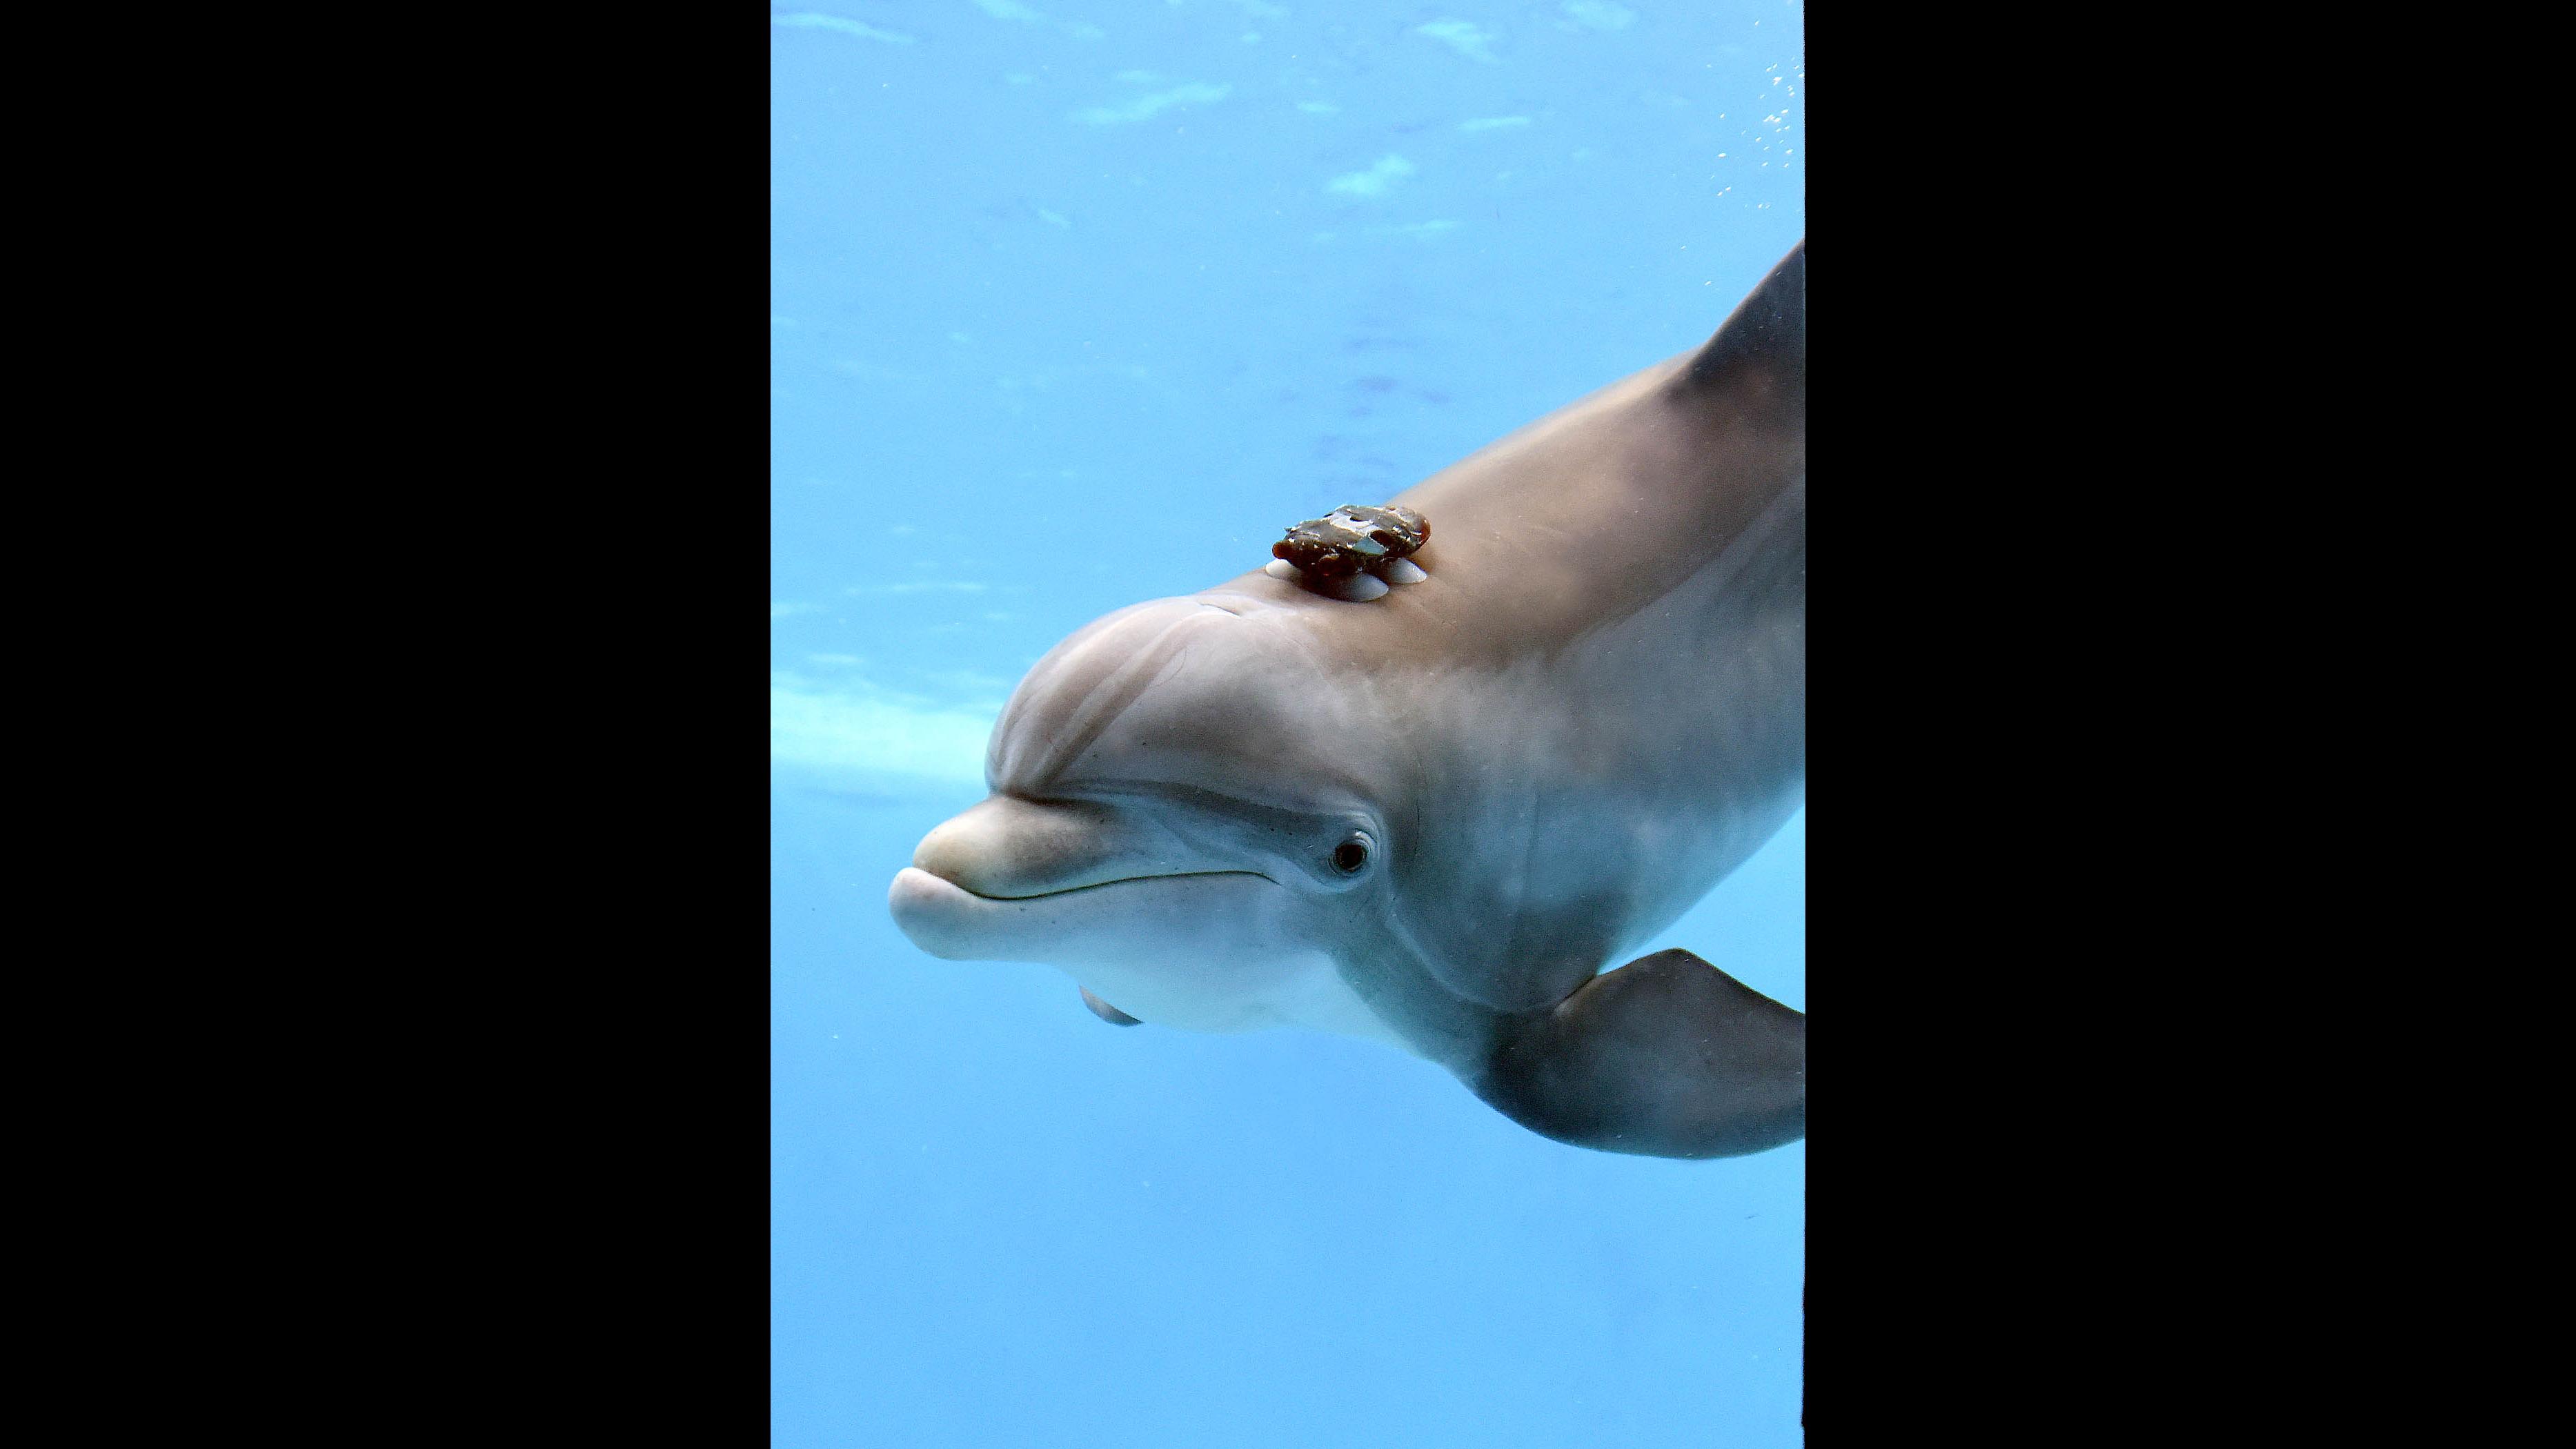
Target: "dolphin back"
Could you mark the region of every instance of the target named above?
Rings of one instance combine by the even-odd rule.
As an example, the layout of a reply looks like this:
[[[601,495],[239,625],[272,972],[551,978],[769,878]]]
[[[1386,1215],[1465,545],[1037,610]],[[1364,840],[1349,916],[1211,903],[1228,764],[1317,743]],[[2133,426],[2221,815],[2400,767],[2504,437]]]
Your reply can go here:
[[[1750,533],[1777,523],[1784,497],[1800,514],[1792,531],[1802,539],[1805,430],[1804,242],[1773,268],[1701,348],[1614,383],[1444,468],[1392,501],[1429,519],[1432,538],[1416,556],[1432,582],[1391,596],[1380,614],[1384,632],[1408,636],[1452,663],[1485,662],[1571,647],[1642,611],[1726,605],[1725,589],[1701,589],[1695,602],[1674,599]],[[1450,628],[1446,622],[1471,616],[1473,628]]]
[[[1767,405],[1765,411],[1792,410],[1802,419],[1806,400],[1806,345],[1804,245],[1803,238],[1743,301],[1673,381],[1673,391],[1684,398],[1720,397]]]

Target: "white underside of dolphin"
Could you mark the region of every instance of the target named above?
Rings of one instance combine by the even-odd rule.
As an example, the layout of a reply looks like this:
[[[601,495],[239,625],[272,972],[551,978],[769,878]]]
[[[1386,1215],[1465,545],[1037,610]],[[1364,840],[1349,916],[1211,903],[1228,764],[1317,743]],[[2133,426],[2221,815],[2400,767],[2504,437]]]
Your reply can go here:
[[[1442,1064],[1490,1104],[1540,1133],[1604,1150],[1705,1157],[1755,1151],[1803,1136],[1804,1019],[1682,950],[1619,964],[1768,839],[1804,799],[1805,340],[1802,242],[1700,350],[1607,387],[1388,500],[1423,514],[1431,533],[1395,589],[1336,586],[1330,596],[1263,568],[1198,594],[1136,605],[1085,626],[1034,666],[997,724],[987,758],[991,798],[931,832],[890,889],[892,914],[915,943],[943,958],[1042,961],[1065,968],[1103,1019],[1219,1032],[1295,1025],[1382,1041]]]

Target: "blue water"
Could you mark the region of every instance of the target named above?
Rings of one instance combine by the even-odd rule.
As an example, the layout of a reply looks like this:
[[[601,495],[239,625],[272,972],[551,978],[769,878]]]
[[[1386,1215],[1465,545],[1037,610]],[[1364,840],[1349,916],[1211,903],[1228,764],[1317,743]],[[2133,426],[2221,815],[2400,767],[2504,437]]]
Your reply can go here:
[[[1432,1066],[1367,1043],[1296,1032],[1217,1037],[1101,1024],[1054,968],[926,958],[886,918],[885,887],[926,829],[979,798],[983,736],[1022,671],[1081,622],[1138,599],[1194,591],[1257,565],[1283,526],[1345,502],[1373,502],[1602,384],[1697,345],[1804,230],[1800,14],[1793,4],[1317,5],[1208,0],[915,0],[773,11],[773,1420],[776,1445],[1795,1445],[1805,1146],[1696,1164],[1590,1153],[1525,1133]],[[1804,814],[1663,937],[1804,1010]]]

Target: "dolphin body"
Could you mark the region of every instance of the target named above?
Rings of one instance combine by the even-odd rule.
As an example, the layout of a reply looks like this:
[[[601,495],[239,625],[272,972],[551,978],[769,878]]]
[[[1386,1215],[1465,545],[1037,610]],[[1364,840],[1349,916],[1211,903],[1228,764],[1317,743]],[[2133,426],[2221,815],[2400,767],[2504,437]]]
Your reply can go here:
[[[1666,950],[1602,972],[1674,920],[1770,837],[1804,799],[1805,381],[1803,240],[1697,351],[1630,376],[1474,454],[1393,500],[1428,517],[1432,538],[1413,558],[1430,576],[1365,603],[1325,597],[1257,570],[1192,596],[1139,603],[1089,624],[1039,660],[1003,711],[987,750],[988,799],[930,831],[889,892],[896,923],[934,956],[1059,964],[1103,1019],[1219,1031],[1293,1024],[1380,1040],[1441,1064],[1491,1106],[1545,1136],[1596,1149],[1682,1158],[1749,1154],[1803,1137],[1804,1018],[1686,951]]]

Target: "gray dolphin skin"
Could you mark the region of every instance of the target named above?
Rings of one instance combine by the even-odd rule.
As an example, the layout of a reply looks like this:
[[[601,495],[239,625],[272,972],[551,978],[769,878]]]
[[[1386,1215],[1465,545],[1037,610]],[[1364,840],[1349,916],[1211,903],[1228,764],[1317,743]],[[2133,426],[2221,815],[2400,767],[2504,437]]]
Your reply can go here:
[[[999,719],[987,751],[989,798],[931,831],[889,892],[893,917],[915,944],[941,958],[1049,962],[1069,972],[1103,1020],[1222,1032],[1291,1024],[1383,1041],[1445,1067],[1486,1103],[1537,1133],[1592,1149],[1697,1159],[1757,1152],[1804,1136],[1804,1018],[1686,951],[1666,950],[1618,965],[1760,847],[1804,801],[1805,367],[1803,240],[1696,352],[1644,370],[1494,443],[1391,500],[1428,518],[1432,536],[1413,558],[1429,576],[1362,603],[1326,597],[1258,569],[1194,595],[1137,604],[1084,626],[1034,665]]]

